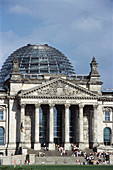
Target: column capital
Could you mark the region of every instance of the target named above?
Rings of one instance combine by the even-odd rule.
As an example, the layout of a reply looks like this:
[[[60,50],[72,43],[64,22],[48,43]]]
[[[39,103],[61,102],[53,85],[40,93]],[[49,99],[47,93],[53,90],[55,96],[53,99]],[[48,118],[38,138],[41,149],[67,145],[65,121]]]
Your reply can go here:
[[[84,104],[80,103],[79,106],[79,108],[84,108]]]
[[[94,110],[96,110],[98,107],[98,105],[96,104],[93,105]]]
[[[8,107],[8,105],[6,105],[5,108],[6,110]]]
[[[50,103],[49,106],[51,108],[52,108],[56,105],[54,103]]]
[[[105,107],[103,105],[102,110],[104,113],[105,111]]]
[[[21,108],[25,108],[26,104],[20,103]]]
[[[41,104],[40,103],[36,103],[38,104],[35,104],[35,108],[39,108]]]
[[[65,106],[65,108],[69,108],[70,106],[70,104],[66,103]]]

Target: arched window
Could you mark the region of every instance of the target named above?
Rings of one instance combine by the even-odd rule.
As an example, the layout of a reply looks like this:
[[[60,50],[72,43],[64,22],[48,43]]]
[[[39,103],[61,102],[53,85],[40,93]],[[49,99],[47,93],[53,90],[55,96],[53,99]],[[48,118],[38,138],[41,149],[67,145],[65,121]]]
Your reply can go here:
[[[4,145],[4,128],[2,127],[0,127],[0,145]]]
[[[110,128],[106,128],[108,127],[104,128],[104,144],[106,145],[110,145],[111,137],[111,132]]]

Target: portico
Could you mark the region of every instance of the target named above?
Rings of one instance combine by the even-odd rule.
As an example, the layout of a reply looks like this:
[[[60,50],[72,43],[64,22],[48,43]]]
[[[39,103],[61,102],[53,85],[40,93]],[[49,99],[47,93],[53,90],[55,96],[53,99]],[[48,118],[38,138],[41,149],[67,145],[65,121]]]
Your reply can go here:
[[[51,103],[44,102],[42,103],[37,103],[32,101],[32,104],[30,104],[30,101],[24,105],[24,109],[22,104],[22,109],[22,113],[25,113],[25,120],[26,120],[24,124],[24,146],[30,148],[32,148],[36,150],[40,150],[44,143],[49,146],[49,150],[55,150],[55,144],[60,144],[65,147],[66,151],[71,149],[71,143],[74,143],[78,145],[80,149],[83,149],[96,146],[97,142],[100,142],[95,137],[95,130],[97,134],[97,125],[95,121],[95,114],[97,114],[97,109],[96,105],[92,105],[84,102],[78,103],[77,104],[77,100],[75,100],[75,104],[70,104],[72,103],[67,100],[65,102],[57,103],[56,98],[54,101],[53,98]]]

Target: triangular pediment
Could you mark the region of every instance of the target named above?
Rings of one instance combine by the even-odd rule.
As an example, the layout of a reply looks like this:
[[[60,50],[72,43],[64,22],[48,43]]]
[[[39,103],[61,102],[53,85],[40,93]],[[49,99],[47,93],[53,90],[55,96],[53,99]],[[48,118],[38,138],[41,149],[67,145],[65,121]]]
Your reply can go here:
[[[76,85],[66,80],[59,78],[57,79],[55,79],[40,85],[31,89],[24,91],[20,93],[20,96],[26,97],[35,96],[40,97],[38,96],[45,97],[50,97],[48,98],[53,97],[51,98],[56,97],[73,98],[80,97],[84,98],[89,97],[98,97],[98,95],[78,85]]]

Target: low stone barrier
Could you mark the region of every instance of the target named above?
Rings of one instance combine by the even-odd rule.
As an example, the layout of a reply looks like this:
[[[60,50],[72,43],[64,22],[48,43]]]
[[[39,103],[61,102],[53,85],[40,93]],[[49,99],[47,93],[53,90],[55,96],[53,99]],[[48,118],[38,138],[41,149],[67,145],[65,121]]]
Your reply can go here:
[[[109,158],[110,160],[110,164],[113,165],[113,155],[110,155]]]

